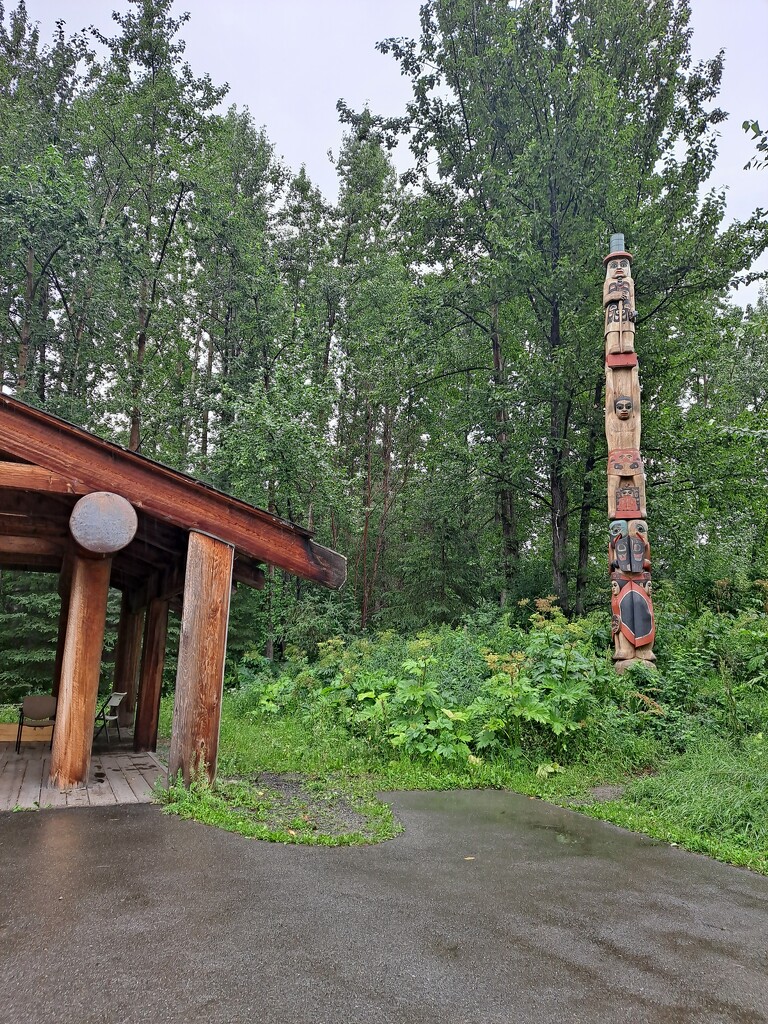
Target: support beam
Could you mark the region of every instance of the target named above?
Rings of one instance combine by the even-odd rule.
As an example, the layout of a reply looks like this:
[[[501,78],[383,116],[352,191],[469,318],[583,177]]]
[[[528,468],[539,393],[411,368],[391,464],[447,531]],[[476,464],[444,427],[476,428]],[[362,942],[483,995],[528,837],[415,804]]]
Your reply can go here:
[[[68,540],[69,535],[66,527],[66,523],[61,517],[55,518],[36,515],[10,514],[5,512],[5,500],[1,502],[4,514],[0,514],[0,536],[5,537],[14,536],[19,537],[23,536],[57,538],[63,540]]]
[[[70,515],[70,529],[77,548],[72,556],[72,577],[50,770],[50,782],[62,789],[87,784],[99,685],[112,555],[128,544],[135,534],[137,517],[129,503],[121,496],[107,492],[99,492],[80,498]]]
[[[132,727],[135,710],[139,667],[141,654],[144,619],[144,613],[142,609],[135,611],[131,609],[128,595],[123,593],[115,652],[115,662],[113,682],[113,692],[126,692],[126,697],[120,705],[118,711],[120,726]]]
[[[64,537],[59,538],[51,537],[25,536],[16,536],[0,535],[0,557],[7,556],[11,558],[29,556],[40,558],[62,559],[68,548],[68,540]]]
[[[64,560],[59,576],[58,589],[60,604],[56,654],[55,658],[52,691],[53,696],[58,698],[60,687],[63,659],[66,640],[72,578],[73,560],[72,555],[67,555]]]
[[[169,604],[168,600],[153,598],[147,606],[140,674],[138,704],[134,734],[134,751],[156,750],[162,680],[165,657]]]
[[[169,762],[169,778],[180,772],[186,785],[200,765],[205,765],[210,780],[215,779],[224,670],[234,551],[228,544],[203,534],[191,531],[189,540],[172,735]]]
[[[265,586],[265,574],[262,568],[253,564],[252,560],[248,560],[237,555],[234,562],[233,578],[236,583],[242,583],[252,588],[259,590],[263,590]]]
[[[99,682],[111,564],[110,558],[90,559],[76,554],[74,558],[69,608],[51,760],[50,781],[61,789],[87,783],[89,769]]]
[[[0,490],[8,489],[66,494],[85,494],[94,488],[86,488],[82,483],[55,472],[37,466],[11,462],[0,462]]]
[[[149,576],[142,586],[129,592],[130,608],[136,610],[146,607],[153,598],[160,598],[164,600],[169,600],[178,596],[184,591],[185,574],[184,561],[181,562],[162,571],[156,571]]]

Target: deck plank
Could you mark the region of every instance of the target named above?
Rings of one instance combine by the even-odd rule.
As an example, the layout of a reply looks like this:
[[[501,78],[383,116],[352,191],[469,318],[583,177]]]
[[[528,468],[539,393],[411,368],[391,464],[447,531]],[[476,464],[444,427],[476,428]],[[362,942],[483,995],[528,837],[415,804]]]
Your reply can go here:
[[[67,799],[66,792],[61,790],[57,786],[52,786],[48,782],[41,788],[40,805],[41,808],[61,808],[67,806]]]
[[[27,809],[35,809],[39,807],[42,784],[46,781],[44,776],[47,760],[43,758],[39,760],[29,760],[22,784],[18,795],[18,806]]]
[[[123,774],[113,755],[108,755],[103,757],[102,762],[105,768],[107,777],[118,803],[139,803],[136,795]]]
[[[88,789],[84,787],[78,787],[66,791],[66,807],[72,807],[89,806],[89,796]]]
[[[0,811],[12,810],[17,804],[27,766],[27,761],[19,756],[8,761],[0,777]]]
[[[152,797],[151,788],[142,773],[135,767],[133,758],[129,755],[118,755],[116,759],[119,767],[126,781],[136,796],[138,802],[150,802]]]
[[[100,757],[94,756],[91,762],[91,775],[88,786],[90,803],[93,806],[99,806],[116,805],[118,802],[113,791]],[[104,777],[101,781],[95,779],[95,773],[103,773]]]

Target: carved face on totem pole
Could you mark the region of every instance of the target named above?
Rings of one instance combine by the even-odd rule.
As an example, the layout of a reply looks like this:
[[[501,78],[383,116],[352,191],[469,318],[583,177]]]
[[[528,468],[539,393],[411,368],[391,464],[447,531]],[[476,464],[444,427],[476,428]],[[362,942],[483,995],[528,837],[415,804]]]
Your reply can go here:
[[[627,253],[617,253],[611,255],[606,262],[606,278],[604,288],[604,300],[609,301],[621,298],[625,296],[629,297],[630,282],[632,281],[631,266],[631,259]]]
[[[634,404],[632,398],[625,395],[621,395],[614,400],[614,410],[618,419],[622,421],[629,420],[633,412]]]
[[[633,477],[643,472],[642,458],[638,449],[617,449],[609,453],[609,465],[608,470],[611,476],[629,477]]]
[[[609,564],[611,570],[621,570],[625,572],[631,572],[631,562],[630,543],[628,537],[628,526],[626,521],[615,520],[610,523],[609,530],[611,538],[609,544]]]
[[[639,450],[626,448],[610,451],[607,465],[608,487],[608,515],[615,519],[626,519],[645,518],[645,480],[642,460]]]

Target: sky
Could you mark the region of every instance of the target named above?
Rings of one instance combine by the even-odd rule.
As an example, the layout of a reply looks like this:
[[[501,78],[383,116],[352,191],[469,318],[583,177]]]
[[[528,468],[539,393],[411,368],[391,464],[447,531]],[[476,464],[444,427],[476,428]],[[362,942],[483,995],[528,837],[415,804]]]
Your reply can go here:
[[[304,163],[310,177],[330,199],[336,196],[336,178],[327,151],[338,152],[343,129],[337,118],[336,102],[341,97],[356,111],[368,103],[374,113],[400,116],[409,97],[409,88],[394,59],[376,52],[375,43],[391,36],[419,37],[419,0],[176,0],[175,12],[189,11],[192,17],[181,33],[187,44],[185,56],[196,74],[209,73],[216,84],[230,83],[225,105],[248,106],[256,123],[264,127],[278,157],[296,171]],[[768,62],[765,57],[768,40],[768,0],[692,0],[693,59],[710,59],[721,47],[727,52],[719,105],[731,115],[721,129],[718,161],[710,184],[727,189],[727,219],[745,219],[757,205],[768,206],[768,171],[743,171],[754,150],[740,124],[748,118],[768,123]],[[127,8],[126,0],[26,0],[30,19],[40,22],[43,42],[51,36],[56,19],[63,18],[71,32],[92,24],[112,35],[111,10]],[[756,284],[734,296],[741,303],[757,299]],[[407,164],[407,152],[394,158],[402,170]],[[768,255],[759,264],[768,270]]]

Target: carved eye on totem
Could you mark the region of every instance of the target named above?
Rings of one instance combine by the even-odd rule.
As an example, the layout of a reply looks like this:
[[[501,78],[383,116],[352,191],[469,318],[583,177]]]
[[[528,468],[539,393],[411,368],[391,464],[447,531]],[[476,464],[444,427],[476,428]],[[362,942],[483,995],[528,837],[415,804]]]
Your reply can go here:
[[[620,262],[620,266],[623,268],[628,268],[629,266],[629,261],[626,259],[622,259]]]
[[[635,469],[635,470],[640,468],[640,463],[637,461],[632,461],[630,464],[630,469]]]
[[[626,525],[624,521],[614,520],[609,524],[609,530],[611,537],[615,540],[626,535]]]
[[[617,269],[619,265],[619,261],[617,260],[611,260],[608,265],[609,269],[613,270]]]

